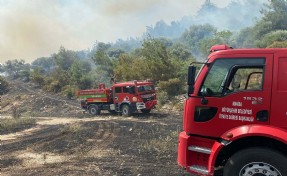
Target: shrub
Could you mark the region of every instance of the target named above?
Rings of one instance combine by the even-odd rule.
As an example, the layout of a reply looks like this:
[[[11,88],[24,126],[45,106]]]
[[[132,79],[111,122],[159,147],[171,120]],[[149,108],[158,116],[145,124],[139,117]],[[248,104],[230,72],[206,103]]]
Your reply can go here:
[[[166,103],[168,100],[168,96],[166,92],[164,91],[158,91],[157,94],[157,99],[159,106],[163,106],[165,103],[166,105]]]
[[[21,114],[18,107],[14,105],[11,110],[12,110],[12,117],[15,118],[20,118]]]
[[[158,85],[160,90],[160,91],[164,91],[166,92],[168,97],[170,97],[178,95],[182,93],[183,93],[183,82],[178,78],[173,78],[166,81],[160,81]]]
[[[4,77],[0,76],[0,95],[4,94],[4,93],[8,92],[9,88],[9,84],[8,83]]]
[[[65,96],[69,99],[73,98],[75,95],[76,88],[70,85],[68,85],[64,87],[63,90]]]
[[[0,134],[4,134],[15,131],[20,131],[18,130],[29,128],[34,125],[36,125],[36,120],[32,118],[6,118],[8,119],[3,118],[5,119],[0,119]]]

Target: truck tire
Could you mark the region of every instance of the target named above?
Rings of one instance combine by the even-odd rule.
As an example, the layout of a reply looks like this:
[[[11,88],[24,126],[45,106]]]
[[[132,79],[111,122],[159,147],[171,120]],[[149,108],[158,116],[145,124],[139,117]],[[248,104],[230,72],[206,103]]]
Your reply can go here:
[[[89,108],[89,113],[92,115],[100,115],[100,111],[101,111],[99,107],[97,106],[99,105],[90,105]]]
[[[150,113],[151,109],[141,109],[141,112],[145,114],[146,114]]]
[[[131,113],[131,109],[129,105],[126,104],[121,107],[122,115],[126,117],[131,116],[132,112]]]
[[[224,167],[223,176],[258,176],[256,175],[268,176],[272,175],[277,176],[286,176],[287,174],[287,168],[286,166],[287,160],[286,156],[278,152],[271,149],[255,147],[254,148],[250,148],[242,150],[238,152],[231,156]]]

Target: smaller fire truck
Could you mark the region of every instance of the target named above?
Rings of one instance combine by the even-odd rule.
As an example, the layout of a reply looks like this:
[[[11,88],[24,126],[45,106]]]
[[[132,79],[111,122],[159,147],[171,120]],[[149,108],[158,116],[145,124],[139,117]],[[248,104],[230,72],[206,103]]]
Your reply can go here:
[[[106,88],[105,84],[100,84],[98,89],[85,90],[81,90],[77,91],[76,95],[81,99],[81,107],[87,111],[92,115],[99,115],[101,112],[101,110],[107,110],[111,113],[120,113],[124,116],[129,116],[133,113],[139,110],[143,113],[149,113],[155,106],[157,104],[155,88],[152,82],[146,81],[140,82],[134,81],[132,82],[116,83],[110,88]]]

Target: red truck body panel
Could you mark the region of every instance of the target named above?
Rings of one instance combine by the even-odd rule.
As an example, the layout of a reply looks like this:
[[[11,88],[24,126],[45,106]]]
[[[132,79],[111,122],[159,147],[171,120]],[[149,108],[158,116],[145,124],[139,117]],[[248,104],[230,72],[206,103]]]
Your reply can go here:
[[[262,137],[274,140],[287,145],[287,106],[284,102],[287,98],[287,49],[233,49],[223,46],[212,47],[212,51],[207,62],[202,68],[196,79],[194,86],[194,91],[184,103],[183,132],[179,133],[178,156],[178,164],[187,169],[188,172],[204,175],[213,175],[217,158],[221,150],[232,142],[248,137]],[[222,94],[218,96],[205,96],[203,102],[203,97],[200,92],[202,91],[203,85],[214,63],[220,60],[224,64],[233,59],[241,63],[233,65],[228,71],[227,80],[232,74],[230,73],[238,68],[247,68],[251,66],[255,69],[259,68],[263,70],[262,77],[262,87],[258,90],[247,89],[232,93]],[[215,113],[210,119],[201,121],[197,116],[204,117],[204,111]],[[264,60],[264,64],[250,64],[255,59]],[[268,114],[266,120],[263,114]],[[249,77],[245,84],[250,81]],[[214,111],[209,111],[212,107]]]

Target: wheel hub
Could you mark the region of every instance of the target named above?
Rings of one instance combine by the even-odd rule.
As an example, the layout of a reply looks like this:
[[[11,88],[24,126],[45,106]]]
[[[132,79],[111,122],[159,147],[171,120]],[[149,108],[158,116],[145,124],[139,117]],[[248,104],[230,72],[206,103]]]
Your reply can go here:
[[[240,172],[239,176],[282,176],[282,174],[274,167],[266,163],[258,162],[254,162],[246,165],[240,170]]]

